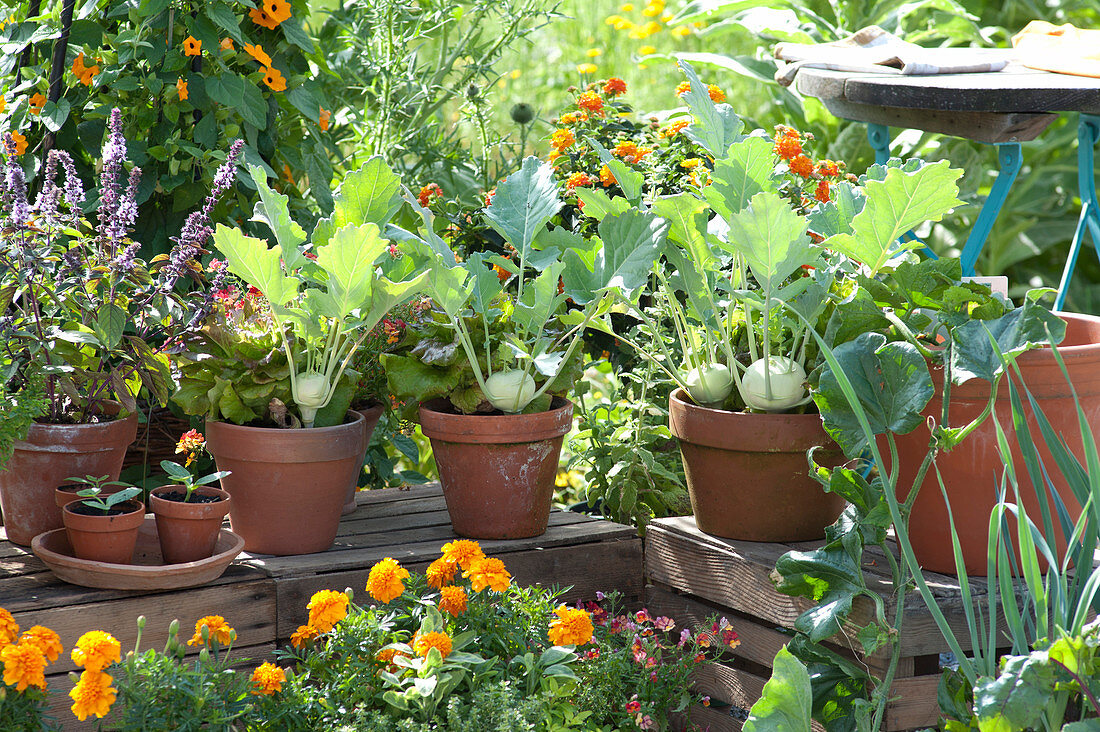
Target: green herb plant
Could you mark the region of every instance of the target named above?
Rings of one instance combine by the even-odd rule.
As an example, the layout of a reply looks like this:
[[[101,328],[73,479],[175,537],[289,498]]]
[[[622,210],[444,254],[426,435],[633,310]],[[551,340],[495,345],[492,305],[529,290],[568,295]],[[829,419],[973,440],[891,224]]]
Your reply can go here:
[[[188,502],[197,487],[213,483],[231,474],[231,471],[218,471],[196,479],[189,469],[173,461],[164,460],[159,463],[169,480],[182,485],[185,491],[184,502]]]
[[[66,482],[86,485],[90,487],[78,491],[76,495],[83,499],[81,503],[106,515],[116,506],[137,496],[141,493],[141,488],[122,482],[108,480],[109,476],[95,476],[87,475],[83,477],[69,477]],[[124,489],[101,497],[107,488],[122,488]]]

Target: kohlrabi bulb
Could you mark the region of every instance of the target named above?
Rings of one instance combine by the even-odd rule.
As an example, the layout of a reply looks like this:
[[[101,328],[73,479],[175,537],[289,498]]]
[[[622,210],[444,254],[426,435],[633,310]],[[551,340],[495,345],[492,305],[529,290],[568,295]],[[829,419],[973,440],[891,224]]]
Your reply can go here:
[[[689,370],[684,379],[690,396],[693,401],[702,406],[709,406],[718,405],[725,401],[733,389],[733,379],[729,368],[723,364],[708,364]]]
[[[486,381],[484,389],[485,396],[494,407],[508,413],[515,413],[520,411],[528,405],[532,399],[536,390],[536,385],[532,376],[520,370],[507,370],[494,373]]]
[[[752,409],[768,412],[780,412],[793,407],[803,401],[806,395],[805,381],[806,375],[804,368],[798,363],[789,358],[781,356],[773,356],[767,359],[760,359],[751,364],[744,375],[742,381],[746,403]],[[771,397],[766,393],[765,368],[770,372]]]
[[[328,390],[329,384],[324,374],[312,371],[308,371],[297,375],[296,380],[296,387],[295,400],[299,406],[314,407],[319,407],[323,405]]]

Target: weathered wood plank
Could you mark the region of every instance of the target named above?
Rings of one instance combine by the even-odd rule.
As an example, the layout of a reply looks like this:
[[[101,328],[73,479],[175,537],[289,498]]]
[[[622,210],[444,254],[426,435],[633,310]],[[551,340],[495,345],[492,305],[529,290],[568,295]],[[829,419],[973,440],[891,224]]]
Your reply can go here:
[[[1024,142],[1036,139],[1057,118],[1057,114],[1041,113],[955,111],[901,107],[892,107],[858,103],[837,99],[823,100],[824,105],[834,116],[859,122],[880,124],[899,128],[946,134],[986,143]]]

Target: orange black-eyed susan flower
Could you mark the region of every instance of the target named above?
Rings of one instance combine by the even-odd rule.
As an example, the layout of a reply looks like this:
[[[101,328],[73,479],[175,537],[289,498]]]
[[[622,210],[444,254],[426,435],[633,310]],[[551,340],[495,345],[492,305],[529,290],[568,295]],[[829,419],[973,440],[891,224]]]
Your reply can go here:
[[[321,107],[319,114],[319,126],[322,131],[326,131],[330,128],[331,111]]]
[[[220,42],[219,47],[222,50],[234,50],[234,43],[232,39],[228,37],[224,37]]]
[[[201,50],[202,42],[196,39],[192,36],[188,36],[183,43],[184,54],[187,56],[197,56],[201,55]]]
[[[31,96],[29,101],[30,111],[35,114],[40,114],[47,101],[45,96],[41,92],[37,92]]]
[[[253,22],[262,27],[273,30],[281,23],[276,21],[267,13],[261,8],[253,8],[249,10],[249,15]]]
[[[263,81],[272,90],[278,92],[284,91],[287,87],[285,79],[277,68],[273,67],[265,67]]]
[[[255,60],[265,67],[270,67],[272,63],[271,57],[263,50],[262,45],[258,44],[252,45],[248,44],[244,44],[243,47],[246,52]]]
[[[291,17],[291,7],[287,0],[263,0],[263,10],[276,24],[280,24]]]

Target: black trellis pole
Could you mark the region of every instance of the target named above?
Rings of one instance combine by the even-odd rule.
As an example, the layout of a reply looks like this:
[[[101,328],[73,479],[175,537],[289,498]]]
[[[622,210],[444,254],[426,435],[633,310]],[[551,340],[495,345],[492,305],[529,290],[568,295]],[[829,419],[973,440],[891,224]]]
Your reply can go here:
[[[56,104],[60,99],[62,92],[62,79],[64,71],[70,32],[73,20],[73,16],[76,0],[64,0],[62,8],[61,23],[61,33],[54,46],[49,79],[48,100]],[[43,139],[43,156],[53,147],[54,137],[52,132],[46,134]]]

